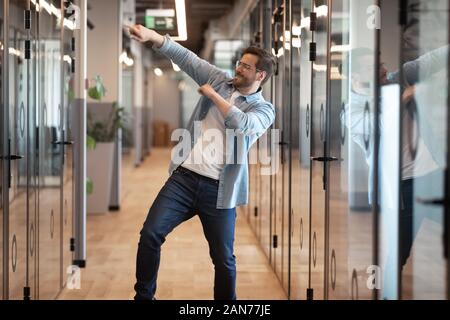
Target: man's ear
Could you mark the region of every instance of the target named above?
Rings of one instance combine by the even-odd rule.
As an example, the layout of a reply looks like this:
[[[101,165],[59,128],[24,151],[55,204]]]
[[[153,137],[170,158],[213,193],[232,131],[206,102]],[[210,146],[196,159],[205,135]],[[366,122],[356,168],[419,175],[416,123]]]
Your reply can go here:
[[[262,81],[266,78],[267,74],[267,73],[266,71],[263,71],[259,72],[259,74],[258,81]]]

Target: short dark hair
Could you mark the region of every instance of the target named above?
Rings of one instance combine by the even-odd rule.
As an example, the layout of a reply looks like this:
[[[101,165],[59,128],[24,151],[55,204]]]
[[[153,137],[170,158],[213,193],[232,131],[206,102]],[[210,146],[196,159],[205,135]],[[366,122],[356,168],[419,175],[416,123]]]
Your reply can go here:
[[[256,66],[257,70],[261,70],[266,72],[266,76],[260,85],[264,85],[270,78],[273,74],[276,66],[276,58],[268,51],[256,46],[250,46],[243,51],[242,55],[251,54],[257,56],[258,60]]]

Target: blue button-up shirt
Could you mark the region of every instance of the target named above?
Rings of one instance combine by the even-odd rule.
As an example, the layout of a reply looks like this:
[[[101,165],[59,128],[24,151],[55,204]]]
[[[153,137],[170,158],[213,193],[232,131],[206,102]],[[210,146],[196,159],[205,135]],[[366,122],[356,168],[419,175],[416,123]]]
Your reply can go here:
[[[217,209],[227,209],[246,204],[248,200],[248,153],[252,145],[272,124],[275,118],[275,109],[272,104],[264,100],[260,90],[250,95],[238,97],[224,119],[225,129],[233,129],[234,135],[226,135],[227,156],[230,161],[226,161],[219,178]],[[234,90],[232,80],[226,72],[210,64],[179,44],[173,41],[166,35],[163,45],[159,48],[153,46],[154,50],[168,57],[193,79],[199,86],[210,84],[224,99],[229,100]],[[203,95],[199,100],[187,125],[190,139],[185,139],[189,136],[184,135],[175,149],[185,146],[190,141],[190,151],[195,146],[198,136],[194,136],[194,126],[196,121],[203,121],[210,107],[214,107],[212,101]],[[185,151],[178,162],[171,161],[169,168],[169,175],[190,155]]]

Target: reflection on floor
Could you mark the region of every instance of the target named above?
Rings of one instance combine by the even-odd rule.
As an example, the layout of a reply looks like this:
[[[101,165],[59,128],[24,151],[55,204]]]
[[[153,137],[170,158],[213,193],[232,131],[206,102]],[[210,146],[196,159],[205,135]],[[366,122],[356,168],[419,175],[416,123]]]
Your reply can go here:
[[[152,202],[168,176],[167,171],[170,154],[169,149],[154,149],[152,153],[139,168],[134,168],[132,156],[125,156],[123,160],[121,210],[100,215],[88,215],[87,240],[87,268],[82,270],[80,290],[64,289],[58,299],[132,299],[133,293],[136,252],[139,232]],[[158,284],[157,299],[213,299],[213,266],[209,256],[207,243],[203,235],[199,218],[195,217],[181,225],[170,234],[162,248],[162,256]],[[238,215],[235,242],[235,254],[237,258],[237,299],[287,299],[262,250],[244,218]]]

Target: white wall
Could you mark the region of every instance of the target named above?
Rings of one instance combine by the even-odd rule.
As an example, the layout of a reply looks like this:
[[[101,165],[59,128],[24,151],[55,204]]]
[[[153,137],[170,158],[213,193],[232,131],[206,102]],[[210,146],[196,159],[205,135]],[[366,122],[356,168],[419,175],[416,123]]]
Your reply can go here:
[[[143,48],[141,44],[136,41],[131,41],[131,52],[134,58],[133,77],[133,86],[134,108],[142,108],[144,101],[144,96],[143,92],[144,88],[144,65],[142,60],[143,58]]]
[[[90,9],[87,13],[88,18],[94,26],[93,30],[88,29],[87,34],[87,78],[90,80],[98,75],[102,77],[107,91],[105,96],[101,102],[106,103],[117,102],[122,105],[121,87],[122,85],[122,67],[119,62],[119,57],[122,51],[122,2],[119,0],[89,0]],[[110,207],[120,208],[121,193],[121,143],[116,139],[114,151],[113,176],[111,186]],[[87,98],[88,105],[93,99]]]
[[[103,102],[121,101],[120,93],[121,71],[121,67],[118,60],[122,50],[122,32],[121,1],[117,0],[89,0],[89,4],[91,8],[88,12],[88,18],[96,27],[92,30],[88,30],[87,39],[88,50],[87,75],[89,80],[98,75],[102,77],[107,90],[107,94]]]
[[[180,127],[179,118],[180,120],[180,93],[178,87],[178,81],[173,78],[173,72],[165,70],[163,76],[159,77],[155,76],[152,78],[154,82],[153,87],[153,115],[155,121],[164,121],[168,122],[171,130]]]

